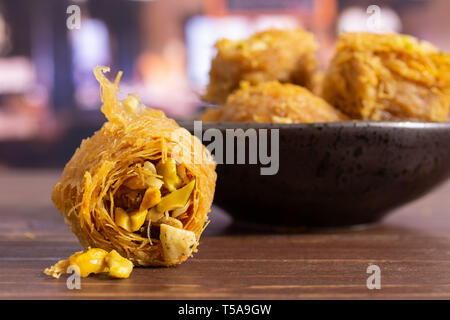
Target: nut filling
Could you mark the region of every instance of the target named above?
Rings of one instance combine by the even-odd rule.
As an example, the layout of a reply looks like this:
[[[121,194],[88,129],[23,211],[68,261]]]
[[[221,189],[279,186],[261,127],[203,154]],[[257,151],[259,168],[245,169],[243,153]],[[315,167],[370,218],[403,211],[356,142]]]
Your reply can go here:
[[[196,244],[195,233],[182,229],[192,214],[193,208],[193,201],[192,196],[196,182],[195,178],[190,174],[182,164],[178,164],[173,158],[158,161],[148,160],[141,163],[137,163],[129,167],[129,173],[130,177],[123,181],[119,181],[110,188],[108,196],[104,199],[105,207],[109,209],[109,213],[116,225],[127,232],[134,233],[149,239],[150,246],[161,244],[165,260],[169,261],[176,260],[181,256],[191,255],[192,247]],[[172,243],[174,238],[182,241],[183,245],[165,243],[168,238]],[[161,231],[164,224],[164,232]],[[179,249],[174,251],[174,247]]]

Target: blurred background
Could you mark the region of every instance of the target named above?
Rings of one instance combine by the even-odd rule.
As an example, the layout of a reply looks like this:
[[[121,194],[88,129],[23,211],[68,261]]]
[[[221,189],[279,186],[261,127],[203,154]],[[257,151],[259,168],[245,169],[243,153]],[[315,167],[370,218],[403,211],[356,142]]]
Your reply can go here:
[[[207,83],[210,62],[214,54],[214,42],[221,38],[241,39],[257,31],[273,27],[284,28],[302,27],[314,32],[321,46],[319,57],[323,68],[333,54],[336,37],[340,32],[366,30],[368,18],[374,14],[372,5],[379,5],[382,30],[406,33],[430,41],[445,51],[450,51],[450,0],[388,0],[382,1],[344,0],[92,0],[0,0],[0,167],[61,167],[68,161],[81,140],[90,135],[102,125],[104,118],[100,112],[99,87],[91,71],[97,65],[111,66],[111,78],[119,69],[125,72],[120,85],[123,92],[137,92],[147,106],[162,109],[170,116],[179,119],[193,119],[202,107],[200,97]]]

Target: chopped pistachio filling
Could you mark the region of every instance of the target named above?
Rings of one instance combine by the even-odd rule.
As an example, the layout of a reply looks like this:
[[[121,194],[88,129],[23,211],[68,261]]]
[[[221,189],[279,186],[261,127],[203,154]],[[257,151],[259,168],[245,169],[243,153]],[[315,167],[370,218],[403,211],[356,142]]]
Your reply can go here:
[[[176,162],[174,159],[170,158],[164,162],[160,161],[157,165],[157,171],[163,176],[164,186],[170,191],[175,191],[181,182],[181,181],[177,173],[177,169]]]
[[[189,175],[185,167],[179,164],[172,158],[168,158],[164,162],[161,160],[157,162],[146,161],[135,165],[130,168],[135,175],[127,179],[113,191],[113,200],[110,199],[111,214],[117,226],[129,232],[135,232],[148,237],[152,246],[152,236],[159,236],[159,241],[164,242],[161,238],[165,234],[160,231],[163,225],[182,230],[184,225],[180,219],[185,218],[192,202],[191,198],[196,182],[195,178]],[[164,256],[169,260],[173,253]],[[130,105],[134,97],[129,97]]]
[[[165,212],[170,211],[184,207],[188,201],[191,194],[194,188],[195,184],[195,180],[193,180],[185,186],[179,189],[174,191],[163,197],[159,203],[157,204],[156,209],[159,212]]]
[[[66,260],[61,260],[53,266],[44,270],[45,274],[50,275],[56,278],[59,278],[61,274],[66,273],[69,266],[76,266],[78,270],[80,277],[86,277],[91,274],[108,273],[109,277],[120,278],[128,278],[133,269],[133,263],[129,260],[121,256],[117,251],[113,250],[109,252],[99,248],[90,248],[85,252],[81,251],[75,253]]]

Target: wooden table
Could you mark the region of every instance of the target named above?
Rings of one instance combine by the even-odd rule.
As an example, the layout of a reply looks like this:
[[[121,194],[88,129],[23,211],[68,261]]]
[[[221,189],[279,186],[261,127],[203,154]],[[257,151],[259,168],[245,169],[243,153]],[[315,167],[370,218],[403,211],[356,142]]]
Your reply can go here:
[[[128,299],[271,299],[360,298],[450,298],[450,183],[442,186],[431,194],[412,204],[397,210],[380,224],[363,230],[339,230],[315,233],[279,234],[251,230],[233,225],[231,219],[215,207],[211,216],[212,222],[201,240],[198,255],[176,268],[135,268],[130,278],[125,280],[111,280],[98,276],[81,279],[81,290],[67,290],[65,276],[57,280],[43,274],[43,269],[81,249],[80,245],[50,201],[50,190],[60,173],[55,171],[18,171],[0,169],[0,299],[32,298],[49,299],[123,298]],[[369,290],[365,284],[369,275],[365,271],[372,262],[381,268],[381,290]]]

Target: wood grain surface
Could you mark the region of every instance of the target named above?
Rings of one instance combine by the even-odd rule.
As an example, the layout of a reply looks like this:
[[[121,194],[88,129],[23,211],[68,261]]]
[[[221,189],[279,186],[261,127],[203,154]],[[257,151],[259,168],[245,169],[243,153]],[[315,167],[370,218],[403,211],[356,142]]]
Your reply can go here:
[[[184,264],[173,268],[135,268],[129,279],[113,280],[100,276],[94,276],[81,280],[81,290],[68,290],[65,276],[57,280],[43,274],[43,269],[81,249],[80,245],[50,201],[50,190],[60,173],[56,171],[40,171],[0,169],[0,299],[195,299],[418,299],[450,299],[450,183],[443,185],[427,196],[394,212],[380,224],[357,229],[325,230],[310,232],[284,234],[254,229],[234,223],[227,215],[215,206],[211,215],[212,222],[201,239],[198,253]],[[381,267],[381,290],[367,290],[366,281],[369,276],[365,271],[371,262]]]

